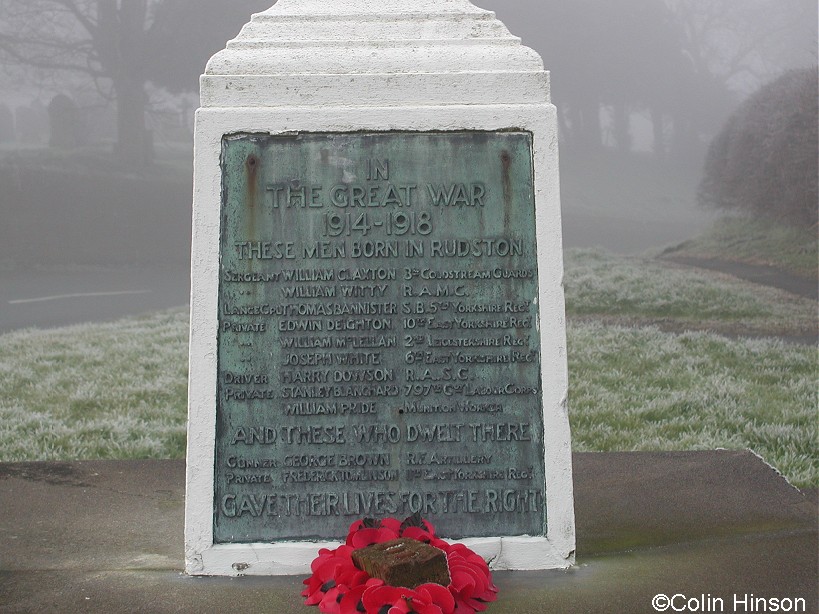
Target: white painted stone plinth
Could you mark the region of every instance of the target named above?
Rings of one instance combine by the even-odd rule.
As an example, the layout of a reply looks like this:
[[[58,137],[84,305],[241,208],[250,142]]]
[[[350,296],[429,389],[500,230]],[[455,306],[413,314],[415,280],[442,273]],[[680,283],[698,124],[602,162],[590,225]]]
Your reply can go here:
[[[549,99],[549,79],[539,56],[509,33],[495,15],[464,0],[281,0],[269,10],[254,16],[237,37],[211,59],[201,80],[201,107],[196,114],[189,399],[185,547],[186,573],[197,575],[275,575],[309,573],[309,565],[319,548],[335,544],[308,542],[240,544],[213,544],[215,418],[216,414],[219,243],[221,184],[220,154],[222,137],[227,134],[304,132],[518,130],[532,133],[537,236],[546,490],[548,535],[540,536],[491,537],[461,540],[490,561],[493,569],[541,569],[567,567],[574,563],[575,540],[570,438],[566,405],[567,379],[562,250],[558,173],[556,113]]]

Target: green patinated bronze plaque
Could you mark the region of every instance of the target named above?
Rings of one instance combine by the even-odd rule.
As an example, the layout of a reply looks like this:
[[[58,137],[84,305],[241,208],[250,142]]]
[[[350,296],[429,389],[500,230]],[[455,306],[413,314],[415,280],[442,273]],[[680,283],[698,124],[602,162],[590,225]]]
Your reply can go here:
[[[544,457],[537,300],[538,290],[531,134],[519,132],[459,132],[455,133],[379,133],[270,135],[242,134],[223,138],[214,522],[214,541],[227,543],[344,537],[351,522],[362,517],[406,517],[417,511],[434,523],[443,537],[545,534]]]

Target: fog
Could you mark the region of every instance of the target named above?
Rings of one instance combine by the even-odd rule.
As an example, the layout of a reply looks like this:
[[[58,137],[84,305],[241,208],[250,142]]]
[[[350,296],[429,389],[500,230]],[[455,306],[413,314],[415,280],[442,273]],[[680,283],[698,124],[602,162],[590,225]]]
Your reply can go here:
[[[765,0],[618,0],[614,3],[591,0],[476,0],[475,4],[494,11],[523,43],[539,52],[551,74],[552,97],[560,116],[562,199],[565,246],[602,246],[615,252],[638,253],[679,243],[710,225],[715,213],[696,207],[696,193],[709,143],[741,101],[763,84],[789,69],[816,65],[817,5],[811,0],[784,3]]]
[[[138,2],[91,2],[84,0],[0,0],[0,276],[0,301],[109,292],[107,299],[76,307],[84,319],[113,317],[117,300],[146,309],[185,303],[190,229],[192,119],[197,103],[197,78],[209,56],[234,36],[251,14],[268,8],[270,0],[146,0]],[[696,207],[696,193],[708,144],[743,98],[788,69],[816,64],[817,10],[815,0],[641,0],[476,0],[474,4],[493,11],[523,43],[539,52],[551,74],[552,98],[559,112],[564,247],[602,247],[620,253],[642,253],[684,241],[709,226],[715,214]],[[65,323],[51,313],[45,324]],[[89,37],[89,28],[109,36]],[[0,323],[0,331],[18,325]]]

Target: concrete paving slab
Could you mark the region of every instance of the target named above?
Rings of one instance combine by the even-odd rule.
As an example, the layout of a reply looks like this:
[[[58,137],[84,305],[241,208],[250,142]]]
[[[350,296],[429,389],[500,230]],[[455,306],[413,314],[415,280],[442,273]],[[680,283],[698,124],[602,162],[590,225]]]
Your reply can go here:
[[[816,499],[806,497],[750,452],[716,451],[712,452],[575,454],[574,463],[578,534],[578,565],[569,571],[495,573],[501,594],[489,613],[538,614],[542,612],[654,612],[651,602],[656,594],[684,595],[699,611],[746,612],[761,611],[759,599],[791,599],[806,612],[817,612],[817,555],[818,551]],[[0,464],[0,612],[256,612],[317,614],[317,609],[303,606],[299,594],[303,577],[190,578],[182,574],[184,461],[91,461],[87,462]],[[678,595],[675,606],[686,605]]]

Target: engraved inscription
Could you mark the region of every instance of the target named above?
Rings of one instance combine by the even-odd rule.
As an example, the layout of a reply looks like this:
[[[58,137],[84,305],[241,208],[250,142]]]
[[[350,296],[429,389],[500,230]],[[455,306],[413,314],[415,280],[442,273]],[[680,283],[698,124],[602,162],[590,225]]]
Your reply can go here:
[[[546,533],[537,269],[531,135],[520,132],[440,133],[307,134],[282,136],[243,134],[223,138],[223,191],[220,241],[217,420],[215,468],[214,538],[217,543],[344,537],[351,520],[364,516],[424,514],[448,537]]]

